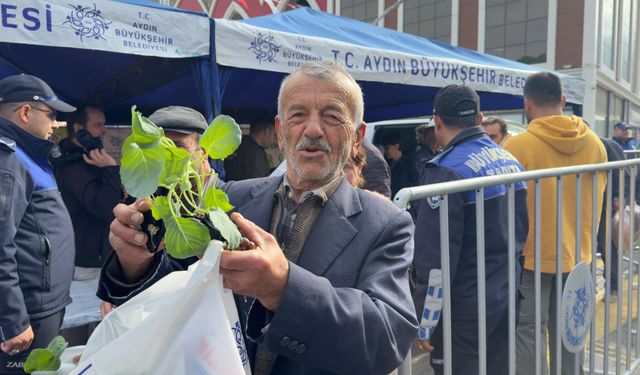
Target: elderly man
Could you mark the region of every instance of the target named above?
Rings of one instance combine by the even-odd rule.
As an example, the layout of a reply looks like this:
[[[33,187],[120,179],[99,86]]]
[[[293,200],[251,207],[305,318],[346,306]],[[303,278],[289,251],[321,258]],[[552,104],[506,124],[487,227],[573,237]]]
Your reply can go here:
[[[56,111],[72,112],[75,108],[59,100],[51,88],[39,78],[28,75],[15,75],[0,80],[0,350],[0,374],[21,373],[25,358],[33,348],[44,348],[58,333],[63,319],[65,306],[71,302],[69,291],[73,274],[74,242],[71,220],[58,191],[48,160],[53,143],[49,141],[56,123]]]
[[[306,64],[283,80],[278,99],[278,113],[275,122],[279,144],[285,155],[289,167],[285,176],[257,179],[226,184],[225,189],[237,211],[231,217],[247,238],[257,245],[253,250],[224,252],[220,263],[225,285],[246,298],[237,298],[238,306],[248,343],[248,350],[255,374],[313,374],[346,373],[386,374],[398,365],[407,354],[417,331],[417,324],[410,296],[407,271],[413,254],[411,217],[387,202],[365,191],[355,189],[344,179],[343,168],[348,158],[356,151],[364,132],[362,91],[346,70],[331,62],[315,62]],[[134,209],[147,209],[140,201],[135,207],[120,205],[115,209],[116,219],[112,225],[111,242],[116,252],[121,271],[118,290],[109,289],[111,296],[137,292],[141,286],[174,270],[163,252],[151,256],[144,248],[146,236],[131,227],[141,224],[142,215]]]

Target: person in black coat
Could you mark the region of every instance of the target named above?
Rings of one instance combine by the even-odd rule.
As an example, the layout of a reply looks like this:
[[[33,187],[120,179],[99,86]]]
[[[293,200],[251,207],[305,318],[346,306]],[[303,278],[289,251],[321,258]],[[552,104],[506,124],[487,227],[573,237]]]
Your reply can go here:
[[[389,163],[391,170],[391,192],[392,198],[401,188],[418,186],[420,177],[415,162],[411,159],[403,155],[401,143],[401,137],[399,133],[395,132],[389,132],[384,135],[381,141],[382,145],[384,148],[384,153]]]

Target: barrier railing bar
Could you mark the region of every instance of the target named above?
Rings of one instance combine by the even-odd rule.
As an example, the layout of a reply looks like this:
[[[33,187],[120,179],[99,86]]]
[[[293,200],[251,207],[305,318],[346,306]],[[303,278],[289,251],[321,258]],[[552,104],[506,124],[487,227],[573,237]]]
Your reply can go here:
[[[624,239],[622,222],[625,204],[625,189],[624,185],[625,177],[625,173],[624,169],[620,169],[619,178],[619,198],[618,211],[619,223],[618,227],[617,266],[618,264],[617,281],[618,291],[617,296],[616,333],[616,350],[615,354],[616,362],[616,374],[620,374],[621,369],[622,335],[622,294],[623,296],[622,287],[622,279],[623,267],[622,256],[624,249]]]
[[[409,201],[421,199],[431,196],[463,192],[477,189],[483,187],[508,184],[522,181],[526,181],[574,174],[579,173],[589,173],[597,171],[602,171],[621,168],[636,165],[640,165],[640,159],[632,159],[621,161],[611,162],[596,164],[591,164],[569,167],[554,168],[500,175],[458,180],[453,184],[446,182],[401,189],[394,197],[394,202],[398,207],[405,208]]]
[[[591,254],[592,252],[591,273],[593,282],[596,286],[596,256],[598,243],[596,242],[598,225],[601,213],[598,209],[596,202],[598,198],[598,176],[599,172],[592,172],[592,226],[591,230],[592,244]],[[594,308],[590,325],[589,357],[589,373],[592,374],[595,366],[595,354],[596,318],[597,309]]]
[[[636,323],[636,332],[640,326],[640,287],[637,288]],[[640,355],[640,334],[636,333],[636,339],[635,354],[636,358]],[[635,166],[631,168],[631,181],[636,181],[637,171],[637,167]],[[635,194],[631,195],[635,202]],[[632,247],[632,251],[635,246],[635,242]],[[635,193],[635,186],[634,188],[633,193]],[[635,204],[634,209],[635,211]],[[636,184],[631,184],[634,185]],[[640,275],[639,278],[640,280]]]
[[[604,351],[605,355],[603,355],[603,373],[608,374],[609,350],[609,336],[608,334],[610,326],[610,315],[611,267],[611,251],[612,229],[612,190],[610,185],[608,185],[606,197],[606,210],[605,214],[606,224],[605,247],[605,301],[604,312],[605,316],[604,325]],[[612,170],[609,170],[607,176],[607,181],[612,181]]]
[[[549,339],[555,340],[555,351],[554,355],[555,359],[555,374],[561,374],[562,358],[562,353],[561,326],[560,322],[562,322],[561,307],[563,284],[562,266],[563,244],[562,238],[563,216],[563,193],[562,176],[558,176],[556,179],[556,225],[556,276],[555,289],[556,309],[553,313],[555,314],[556,328],[555,337]]]
[[[635,179],[630,177],[629,202],[630,207],[629,234],[629,258],[628,265],[629,269],[628,276],[628,288],[627,295],[628,299],[627,308],[627,341],[626,364],[626,369],[630,369],[632,334],[631,336],[632,327],[633,313],[632,309],[633,303],[633,287],[634,265],[633,253],[634,247],[634,242],[635,197]],[[633,168],[630,168],[631,176],[633,176]]]
[[[581,251],[582,229],[582,205],[580,204],[582,201],[582,174],[576,174],[576,192],[575,227],[575,265],[579,264],[581,260]],[[574,375],[579,375],[580,371],[582,367],[581,359],[582,357],[581,352],[575,353],[574,362]],[[557,308],[560,309],[560,306]]]
[[[627,323],[629,327],[627,331],[627,370],[629,370],[631,355],[631,329],[633,326],[633,277],[634,273],[633,266],[634,263],[633,258],[633,249],[635,246],[634,236],[635,230],[634,226],[635,224],[635,206],[636,202],[635,195],[636,191],[635,176],[635,168],[629,168],[631,175],[629,178],[629,205],[630,209],[629,222],[629,280],[628,285],[629,289],[627,293]]]
[[[541,260],[541,179],[545,178],[588,173],[593,173],[593,203],[597,201],[598,172],[607,172],[608,181],[612,180],[612,170],[630,167],[632,176],[631,181],[635,181],[640,159],[630,159],[622,161],[541,170],[460,180],[453,184],[448,182],[402,189],[394,198],[394,203],[401,208],[407,207],[407,202],[437,195],[442,196],[440,219],[440,223],[448,223],[448,194],[462,192],[497,185],[508,185],[511,196],[509,203],[509,258],[513,255],[515,260],[515,193],[513,183],[521,181],[534,181],[535,196],[534,213],[534,244],[535,330],[536,375],[542,372],[541,339],[541,276],[540,272]],[[444,348],[444,374],[451,374],[451,366],[450,265],[448,255],[449,225],[440,225],[444,304],[443,308]],[[607,280],[605,292],[605,325],[603,365],[603,372],[608,374],[609,351],[610,337],[609,333],[611,313],[610,309],[611,287],[611,251],[612,225],[611,221],[612,191],[607,189],[605,216],[606,223],[605,264],[605,280]],[[636,262],[633,258],[633,250],[635,246],[633,235],[634,218],[632,205],[632,213],[630,217],[631,230],[629,236],[629,272],[628,276],[627,327],[626,369],[637,367],[640,360],[630,365],[633,310],[633,299],[632,286],[634,274],[633,266]],[[509,374],[515,373],[515,291],[518,286],[514,285],[510,276],[509,285],[510,294],[509,315]],[[622,350],[622,293],[618,293],[618,306],[616,319],[617,329],[616,351],[615,358],[616,374],[620,374]],[[595,324],[591,325],[589,370],[594,371],[595,363]],[[622,217],[624,208],[624,185],[625,175],[623,170],[620,174],[620,201],[618,214]],[[622,256],[618,256],[618,285],[622,287]],[[618,249],[625,249],[623,237],[622,225],[618,230]],[[592,273],[595,278],[595,255],[598,245],[592,242]],[[579,244],[582,237],[576,232],[576,262],[580,261]],[[640,351],[640,335],[636,335],[636,357]],[[482,360],[483,372],[486,372],[486,348]],[[598,214],[596,205],[592,204],[592,217],[596,218]],[[640,288],[637,288],[637,307],[640,312]],[[514,272],[514,284],[516,283],[514,264],[510,263],[509,272]],[[596,220],[592,220],[592,234],[596,235]],[[580,206],[576,205],[576,218],[581,217]],[[484,321],[484,342],[486,339],[486,319],[478,319]],[[640,313],[635,317],[636,325],[640,324]],[[629,190],[633,193],[636,187],[632,183]],[[556,363],[556,370],[561,367],[561,363]],[[581,226],[577,224],[578,233]],[[594,313],[593,322],[597,319]],[[581,182],[576,185],[581,188]],[[486,293],[486,283],[483,287]],[[581,357],[576,356],[576,362]]]
[[[478,306],[478,330],[479,334],[478,338],[479,372],[480,375],[486,375],[487,367],[486,356],[487,352],[486,347],[486,290],[485,260],[484,211],[484,189],[481,188],[476,191],[476,226],[477,258],[477,284]]]
[[[449,226],[448,203],[448,194],[442,195],[442,201],[440,207],[440,222],[441,258],[443,297],[444,295],[443,305],[443,313],[442,317],[443,321],[443,357],[444,361],[443,366],[445,375],[452,375],[452,369],[451,322],[451,287],[450,270],[449,247]]]
[[[516,343],[516,311],[515,307],[516,303],[516,278],[515,269],[516,265],[515,252],[516,252],[515,245],[515,184],[508,184],[508,191],[508,263],[509,281],[508,285],[509,289],[509,327],[508,336],[509,374],[515,375],[516,369],[516,353],[515,349]]]
[[[541,212],[541,190],[540,179],[536,179],[534,182],[535,197],[534,212],[534,281],[535,325],[535,369],[536,375],[540,375],[542,372],[542,352],[541,347],[542,343],[541,326],[541,248]]]

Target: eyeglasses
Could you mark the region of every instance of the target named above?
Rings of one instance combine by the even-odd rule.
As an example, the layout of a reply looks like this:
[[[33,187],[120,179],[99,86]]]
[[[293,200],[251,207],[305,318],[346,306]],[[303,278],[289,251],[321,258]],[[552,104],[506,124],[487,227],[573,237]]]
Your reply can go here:
[[[57,112],[54,110],[50,110],[42,109],[35,107],[31,106],[31,109],[42,112],[44,112],[49,119],[55,121],[57,116]]]

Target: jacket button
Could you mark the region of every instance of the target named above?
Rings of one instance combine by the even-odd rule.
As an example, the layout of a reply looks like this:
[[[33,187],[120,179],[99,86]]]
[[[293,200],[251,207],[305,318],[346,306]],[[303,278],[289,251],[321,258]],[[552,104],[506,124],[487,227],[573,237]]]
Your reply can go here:
[[[298,354],[302,354],[306,349],[305,345],[303,344],[299,344],[295,350],[296,353]]]
[[[293,350],[295,350],[296,349],[298,345],[298,341],[296,340],[291,340],[288,345],[288,349]]]
[[[290,338],[286,336],[280,340],[280,346],[282,347],[286,347],[288,346],[290,342]]]

